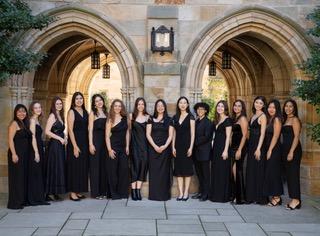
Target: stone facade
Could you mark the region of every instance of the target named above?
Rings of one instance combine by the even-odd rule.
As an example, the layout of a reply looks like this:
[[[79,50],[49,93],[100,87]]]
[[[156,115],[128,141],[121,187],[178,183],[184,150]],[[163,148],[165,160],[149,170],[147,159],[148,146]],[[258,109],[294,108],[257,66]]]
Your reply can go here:
[[[13,107],[20,102],[28,105],[32,99],[39,99],[47,110],[51,97],[58,95],[67,101],[69,95],[78,89],[87,95],[94,73],[89,70],[84,70],[75,77],[70,76],[77,65],[91,54],[94,40],[98,41],[98,50],[103,53],[106,49],[112,54],[112,60],[118,66],[122,84],[121,93],[127,107],[131,110],[136,97],[143,96],[147,99],[150,112],[156,99],[163,98],[167,101],[170,113],[174,112],[176,99],[182,95],[189,97],[192,105],[200,100],[202,93],[202,82],[206,65],[212,57],[217,63],[217,69],[222,73],[228,87],[230,103],[237,98],[243,99],[250,108],[253,98],[257,95],[264,95],[268,98],[277,97],[282,101],[289,97],[294,79],[307,79],[297,66],[309,57],[309,49],[314,41],[306,35],[306,29],[312,25],[305,18],[320,2],[316,0],[283,0],[279,1],[261,0],[198,0],[169,1],[147,0],[40,0],[27,1],[35,14],[45,13],[56,17],[56,21],[40,32],[36,31],[25,32],[20,39],[24,47],[46,52],[50,55],[45,63],[36,71],[12,78],[7,85],[0,87],[1,127],[6,128],[11,119]],[[309,140],[304,129],[302,137],[304,152],[302,167],[302,186],[305,193],[320,195],[320,147]],[[150,50],[152,26],[156,28],[162,25],[174,28],[174,51],[163,56]],[[7,145],[4,141],[0,143],[0,193],[7,193],[7,159],[6,155]],[[313,108],[299,101],[299,107],[303,123],[320,121]],[[232,70],[223,70],[221,64],[222,51],[227,49],[232,53]],[[7,131],[0,132],[1,141],[7,139]]]

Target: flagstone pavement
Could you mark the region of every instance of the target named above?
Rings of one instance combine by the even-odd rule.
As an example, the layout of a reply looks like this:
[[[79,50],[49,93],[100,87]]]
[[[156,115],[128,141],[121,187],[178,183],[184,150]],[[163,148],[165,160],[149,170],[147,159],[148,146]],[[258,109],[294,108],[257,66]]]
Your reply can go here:
[[[6,209],[3,201],[0,210],[0,236],[15,235],[21,236],[28,235],[125,235],[194,236],[225,236],[229,235],[236,236],[258,236],[262,235],[279,236],[320,236],[320,199],[303,196],[302,210],[289,211],[283,206],[273,207],[254,205],[235,205],[228,203],[201,202],[191,199],[186,202],[177,202],[174,198],[166,202],[158,202],[145,199],[141,201],[123,200],[98,200],[87,198],[79,202],[74,202],[67,200],[53,203],[49,206],[41,206],[27,207],[22,210],[10,210]],[[284,198],[285,204],[288,199]]]

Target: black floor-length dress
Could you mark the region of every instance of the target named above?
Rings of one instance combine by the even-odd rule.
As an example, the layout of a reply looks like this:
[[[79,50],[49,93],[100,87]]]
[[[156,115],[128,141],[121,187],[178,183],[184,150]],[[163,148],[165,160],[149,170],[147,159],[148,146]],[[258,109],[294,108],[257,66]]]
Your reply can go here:
[[[210,200],[216,202],[226,202],[230,201],[231,195],[231,160],[229,157],[225,160],[223,160],[222,155],[225,148],[226,136],[226,128],[232,126],[232,122],[231,118],[227,118],[217,127],[216,127],[214,140],[213,147],[213,159],[211,169],[211,187]]]
[[[146,126],[147,122],[139,123],[141,122],[136,121],[132,121],[131,148],[131,182],[140,181],[146,181],[146,177],[148,169],[148,145],[146,137]]]
[[[107,164],[107,149],[105,139],[106,118],[98,118],[94,120],[93,129],[93,143],[96,151],[94,155],[90,154],[90,160],[89,164],[90,168],[90,181],[91,197],[107,196],[111,194],[108,193],[107,178],[107,170],[106,172]]]
[[[128,157],[126,154],[126,133],[128,128],[127,119],[126,117],[122,117],[121,121],[113,127],[111,129],[111,138],[110,136],[111,148],[116,152],[115,157],[117,158],[113,159],[109,158],[107,162],[108,166],[107,173],[108,171],[108,179],[110,186],[110,190],[112,199],[128,198],[129,178],[129,164]]]
[[[8,182],[9,192],[7,208],[12,209],[21,209],[26,204],[28,204],[27,197],[27,190],[28,178],[27,173],[28,165],[28,161],[30,157],[31,139],[32,136],[30,131],[26,129],[21,129],[16,131],[16,133],[13,139],[16,153],[19,159],[17,163],[13,163],[12,158],[12,154],[10,148],[8,151]]]
[[[66,180],[65,171],[66,159],[65,146],[58,140],[51,138],[49,141],[47,152],[47,163],[46,186],[46,194],[62,194],[66,193]],[[64,138],[64,131],[65,127],[63,123],[58,120],[57,119],[53,125],[52,124],[51,132],[63,138]]]
[[[285,163],[285,167],[287,183],[288,187],[289,197],[293,199],[297,199],[301,200],[300,183],[300,166],[302,155],[302,149],[300,141],[294,151],[293,160],[291,161],[287,161],[287,157],[289,153],[294,139],[294,135],[293,128],[291,125],[284,125],[282,128],[282,154],[283,162]]]
[[[172,172],[171,159],[171,147],[169,144],[168,148],[161,153],[156,152],[150,144],[149,147],[149,200],[166,201],[171,198]],[[171,124],[171,118],[168,117],[163,120],[159,122],[155,122],[152,118],[150,118],[148,124],[151,124],[152,126],[151,136],[156,145],[161,146],[165,144],[168,138],[169,134],[169,127]]]
[[[76,109],[72,109],[74,113],[74,122],[73,129],[75,140],[80,150],[79,156],[77,157],[74,156],[73,145],[70,139],[67,146],[67,188],[69,192],[74,192],[78,193],[83,192],[88,192],[88,172],[89,152],[88,129],[88,115],[87,111],[83,110],[83,117]]]
[[[179,117],[174,115],[173,120],[173,125],[175,129],[176,136],[175,141],[176,156],[174,159],[174,170],[173,175],[179,177],[185,177],[192,176],[193,174],[193,165],[192,156],[188,157],[187,154],[189,147],[190,147],[191,139],[190,120],[194,120],[194,117],[189,113],[184,119],[180,125],[179,121]]]
[[[272,151],[272,152],[271,156],[269,160],[266,160],[266,167],[264,183],[263,187],[264,195],[268,197],[271,196],[279,196],[283,194],[283,187],[281,175],[281,149],[280,138],[278,138],[277,142]],[[265,141],[264,139],[265,152],[267,152],[272,140],[274,132],[274,126],[272,121],[267,127],[266,130]]]
[[[44,188],[43,179],[42,168],[43,164],[42,163],[44,156],[44,147],[42,137],[42,129],[40,125],[36,123],[35,130],[35,135],[38,151],[40,157],[40,161],[38,162],[35,161],[35,154],[33,149],[31,146],[31,153],[29,161],[28,170],[28,200],[31,205],[36,205],[41,204],[45,201]]]
[[[263,145],[261,148],[261,152],[260,161],[256,160],[254,154],[256,150],[258,145],[261,132],[261,126],[258,122],[258,117],[252,122],[250,122],[250,134],[248,142],[248,154],[247,158],[246,177],[246,196],[247,202],[255,202],[261,204],[265,204],[269,201],[263,194],[263,187],[265,172],[265,168],[266,158],[264,149]]]
[[[247,141],[244,145],[241,151],[241,156],[239,160],[235,160],[235,155],[237,151],[239,148],[243,135],[242,130],[240,124],[236,123],[234,123],[232,127],[232,138],[230,150],[231,152],[230,158],[231,156],[231,163],[236,165],[236,180],[233,179],[233,183],[234,187],[232,188],[233,190],[232,196],[235,198],[237,203],[242,203],[246,200],[245,195],[245,185],[243,169],[243,165],[245,158],[247,154]]]

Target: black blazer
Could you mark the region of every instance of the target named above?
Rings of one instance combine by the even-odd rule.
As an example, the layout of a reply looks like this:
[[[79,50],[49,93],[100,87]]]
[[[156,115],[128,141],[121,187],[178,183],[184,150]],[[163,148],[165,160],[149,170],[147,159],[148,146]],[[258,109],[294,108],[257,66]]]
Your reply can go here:
[[[213,123],[206,117],[205,117],[201,120],[196,120],[195,131],[194,153],[194,159],[198,161],[209,161],[211,158],[212,141],[213,133]]]

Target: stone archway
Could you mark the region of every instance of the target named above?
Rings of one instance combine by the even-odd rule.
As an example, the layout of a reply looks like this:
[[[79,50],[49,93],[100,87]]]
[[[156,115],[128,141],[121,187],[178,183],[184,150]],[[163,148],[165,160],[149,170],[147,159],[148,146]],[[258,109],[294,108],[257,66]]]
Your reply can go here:
[[[142,63],[135,47],[118,24],[108,17],[90,9],[78,6],[66,6],[49,11],[44,13],[55,17],[56,21],[51,24],[43,31],[32,31],[26,32],[21,36],[24,48],[31,48],[34,50],[48,53],[48,58],[36,72],[30,73],[23,75],[18,79],[13,78],[10,82],[11,89],[14,93],[14,88],[22,89],[25,87],[28,93],[25,97],[23,102],[28,103],[32,100],[32,93],[34,92],[33,98],[43,101],[45,105],[52,96],[58,95],[65,99],[68,80],[70,75],[75,67],[86,58],[88,58],[93,50],[93,40],[99,42],[98,51],[103,52],[108,50],[112,56],[112,60],[117,64],[121,75],[122,85],[121,91],[123,100],[130,111],[135,98],[143,95],[143,88]]]

